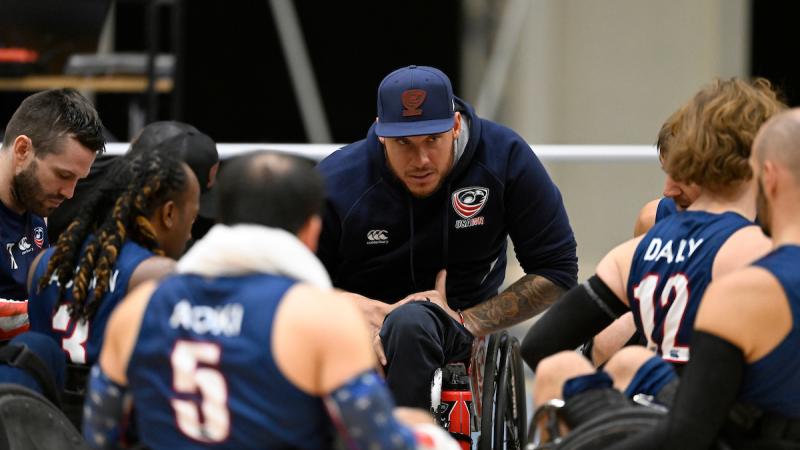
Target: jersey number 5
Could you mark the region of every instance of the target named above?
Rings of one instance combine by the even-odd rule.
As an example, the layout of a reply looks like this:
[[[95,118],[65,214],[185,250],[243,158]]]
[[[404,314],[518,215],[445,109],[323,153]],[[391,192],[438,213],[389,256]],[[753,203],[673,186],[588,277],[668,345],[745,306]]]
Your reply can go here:
[[[674,362],[687,362],[689,358],[689,348],[685,345],[677,345],[676,340],[688,303],[689,295],[688,278],[683,274],[679,273],[674,275],[667,280],[660,294],[659,303],[660,308],[656,308],[656,290],[660,276],[654,274],[646,275],[634,289],[634,296],[639,303],[640,317],[649,348],[654,351],[660,347],[659,352],[663,359]],[[662,324],[663,330],[661,343],[655,343],[653,337],[657,313],[660,317],[658,322]],[[670,298],[674,296],[670,306]],[[664,310],[666,310],[666,317],[664,317]]]
[[[221,356],[221,348],[213,343],[182,340],[178,340],[171,354],[171,364],[173,372],[173,389],[179,394],[193,394],[200,393],[200,405],[196,401],[173,398],[171,404],[176,416],[178,426],[182,433],[194,440],[206,443],[220,443],[228,437],[230,429],[230,417],[227,405],[227,387],[225,379],[218,369]],[[204,420],[200,422],[200,411]]]

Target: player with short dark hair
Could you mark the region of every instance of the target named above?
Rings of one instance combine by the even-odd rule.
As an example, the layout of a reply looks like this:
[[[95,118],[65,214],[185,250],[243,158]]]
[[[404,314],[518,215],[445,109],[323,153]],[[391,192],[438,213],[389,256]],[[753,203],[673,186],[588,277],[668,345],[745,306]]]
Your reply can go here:
[[[103,126],[93,106],[74,89],[54,89],[33,94],[22,102],[7,124],[0,154],[0,240],[4,256],[0,259],[0,340],[6,340],[28,328],[27,313],[28,292],[26,282],[29,267],[38,253],[49,246],[45,217],[50,215],[63,201],[72,197],[77,180],[86,177],[97,153],[104,150]]]
[[[352,304],[331,290],[327,272],[313,254],[321,225],[319,214],[323,199],[322,181],[309,163],[294,156],[262,152],[229,160],[218,185],[220,222],[178,262],[178,273],[157,285],[149,282],[130,294],[112,315],[98,365],[94,366],[84,418],[84,437],[96,448],[115,447],[123,420],[125,396],[130,393],[136,406],[135,422],[143,445],[155,449],[224,446],[228,448],[331,448],[335,423],[348,448],[410,449],[442,438],[446,449],[456,445],[427,415],[424,438],[419,438],[393,416],[393,401],[374,368],[375,362],[363,318]]]

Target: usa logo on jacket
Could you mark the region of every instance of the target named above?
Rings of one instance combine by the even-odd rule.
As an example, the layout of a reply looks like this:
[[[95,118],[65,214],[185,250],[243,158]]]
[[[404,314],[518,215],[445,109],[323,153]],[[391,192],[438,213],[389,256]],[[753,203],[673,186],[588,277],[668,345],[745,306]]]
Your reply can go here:
[[[34,228],[34,243],[38,246],[36,247],[42,248],[42,247],[44,243],[44,231],[43,227],[38,227]]]
[[[456,220],[455,224],[455,228],[466,228],[483,224],[484,220],[483,216],[476,217],[478,213],[482,210],[488,200],[489,192],[488,188],[473,186],[457,190],[452,195],[452,203],[454,211],[464,220]]]

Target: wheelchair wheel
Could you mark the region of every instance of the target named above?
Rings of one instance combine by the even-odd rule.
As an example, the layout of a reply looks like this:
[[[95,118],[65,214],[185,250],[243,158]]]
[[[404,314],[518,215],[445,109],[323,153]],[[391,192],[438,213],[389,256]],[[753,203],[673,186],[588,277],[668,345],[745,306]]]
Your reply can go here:
[[[496,385],[497,381],[500,345],[502,340],[507,340],[507,333],[496,333],[489,336],[489,340],[487,345],[486,358],[484,367],[482,393],[482,407],[480,429],[480,435],[478,441],[478,450],[491,450],[492,446],[494,398],[497,389]]]
[[[602,414],[572,430],[555,448],[559,450],[584,450],[602,448],[638,433],[653,428],[665,416],[664,412],[648,408],[635,406],[615,411],[606,414]]]
[[[511,449],[518,450],[522,448],[525,442],[526,418],[524,379],[524,374],[519,349],[519,342],[514,338],[510,336],[502,344],[500,370],[497,383],[498,389],[495,402],[495,411],[493,431],[494,437],[494,449]]]
[[[504,332],[490,337],[486,368],[484,374],[484,406],[481,423],[481,433],[478,446],[478,450],[503,449],[521,449],[525,443],[526,415],[523,365],[519,353],[519,342]]]

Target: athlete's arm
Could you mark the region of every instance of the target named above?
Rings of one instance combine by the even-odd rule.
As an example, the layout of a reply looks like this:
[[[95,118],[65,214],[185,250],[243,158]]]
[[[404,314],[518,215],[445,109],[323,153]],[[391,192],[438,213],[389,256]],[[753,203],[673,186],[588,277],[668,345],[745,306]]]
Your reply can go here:
[[[626,313],[597,335],[593,339],[591,343],[591,354],[586,354],[595,366],[599,366],[607,362],[611,356],[630,342],[636,332],[635,324],[633,318],[632,313]],[[663,199],[654,199],[643,206],[640,211],[634,226],[634,237],[638,237],[643,235],[649,231],[655,223],[659,203]]]
[[[522,358],[534,371],[540,360],[563,350],[574,349],[610,324],[620,316],[629,310],[624,288],[626,284],[629,267],[630,256],[639,240],[631,240],[612,250],[598,265],[596,275],[572,289],[563,296],[531,327],[521,345]]]
[[[116,308],[109,319],[98,363],[92,369],[88,392],[84,408],[83,433],[87,443],[94,448],[117,448],[122,420],[126,413],[125,409],[126,405],[127,366],[140,328],[142,315],[155,288],[155,282],[149,282],[141,285],[127,296]]]
[[[391,448],[412,449],[416,447],[416,439],[410,427],[400,423],[393,414],[394,403],[384,383],[375,371],[375,357],[370,345],[370,336],[363,318],[353,304],[340,296],[299,284],[288,291],[276,313],[273,331],[272,351],[279,370],[298,388],[312,395],[321,396],[343,439],[351,449]],[[296,355],[307,355],[303,359]]]
[[[655,199],[645,204],[640,211],[635,223],[634,232],[634,237],[638,237],[646,233],[655,223],[658,205],[661,199]]]

